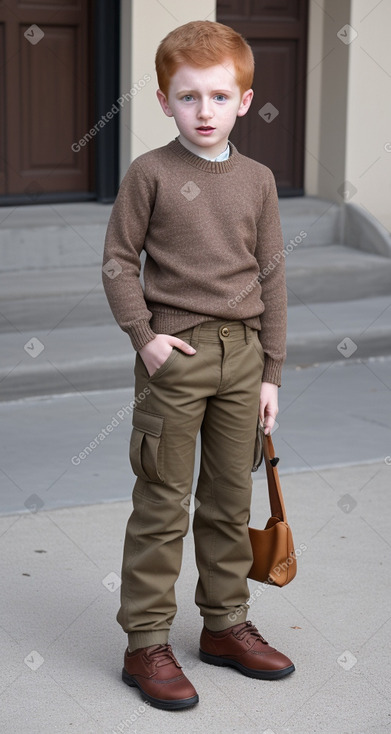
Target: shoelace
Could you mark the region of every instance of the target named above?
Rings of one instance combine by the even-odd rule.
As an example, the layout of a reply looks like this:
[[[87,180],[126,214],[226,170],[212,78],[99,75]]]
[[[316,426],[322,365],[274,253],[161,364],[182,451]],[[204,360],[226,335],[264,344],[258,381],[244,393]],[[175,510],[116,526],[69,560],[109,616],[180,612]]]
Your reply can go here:
[[[145,651],[148,658],[153,658],[157,665],[165,665],[174,662],[180,669],[181,667],[175,657],[172,650],[171,645],[167,644],[161,644],[154,649]]]
[[[235,636],[241,641],[245,640],[246,641],[253,637],[257,640],[263,642],[264,644],[268,644],[267,642],[259,632],[255,626],[249,621],[246,621],[243,627],[236,632],[235,631]]]

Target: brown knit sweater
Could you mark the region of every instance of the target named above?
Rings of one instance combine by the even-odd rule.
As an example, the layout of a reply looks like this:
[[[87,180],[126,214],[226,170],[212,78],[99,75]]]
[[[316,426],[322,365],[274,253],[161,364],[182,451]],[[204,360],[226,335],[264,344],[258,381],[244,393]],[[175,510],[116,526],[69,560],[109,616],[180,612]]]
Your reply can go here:
[[[103,280],[105,291],[114,316],[121,328],[128,333],[135,349],[139,350],[158,333],[172,334],[211,319],[239,320],[260,331],[260,338],[265,354],[264,380],[281,386],[281,370],[285,357],[287,299],[282,237],[275,180],[270,168],[240,154],[231,142],[231,155],[226,161],[212,162],[193,154],[176,139],[165,146],[142,155],[131,164],[122,182],[109,220],[105,242]],[[143,248],[147,252],[144,273],[144,290],[140,281],[140,254]]]

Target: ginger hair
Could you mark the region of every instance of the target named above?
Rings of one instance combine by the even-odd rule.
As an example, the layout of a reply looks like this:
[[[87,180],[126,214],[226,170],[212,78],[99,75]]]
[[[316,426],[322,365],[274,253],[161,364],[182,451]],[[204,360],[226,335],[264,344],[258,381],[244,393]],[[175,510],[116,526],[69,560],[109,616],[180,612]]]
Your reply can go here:
[[[194,67],[205,68],[229,61],[233,62],[236,74],[236,82],[242,95],[252,85],[254,73],[254,57],[250,46],[242,36],[231,28],[221,23],[210,21],[192,21],[173,30],[161,41],[157,50],[155,60],[156,71],[160,90],[168,97],[171,78],[182,64],[186,64]]]

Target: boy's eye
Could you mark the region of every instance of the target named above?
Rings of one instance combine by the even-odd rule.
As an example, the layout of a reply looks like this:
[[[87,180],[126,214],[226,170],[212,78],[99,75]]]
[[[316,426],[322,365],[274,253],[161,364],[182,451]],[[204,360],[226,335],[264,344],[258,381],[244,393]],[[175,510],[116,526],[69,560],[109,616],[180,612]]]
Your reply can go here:
[[[189,101],[193,100],[193,96],[189,94],[190,95],[184,95],[183,100],[187,102],[188,101]]]
[[[218,94],[214,96],[217,101],[224,101],[226,100],[226,96],[222,94]]]

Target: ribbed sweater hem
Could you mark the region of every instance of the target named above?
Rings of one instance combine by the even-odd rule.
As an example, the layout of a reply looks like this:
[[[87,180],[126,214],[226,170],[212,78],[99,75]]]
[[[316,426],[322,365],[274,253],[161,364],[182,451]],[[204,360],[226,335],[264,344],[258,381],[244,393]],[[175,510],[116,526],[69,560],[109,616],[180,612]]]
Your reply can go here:
[[[138,351],[149,342],[155,338],[156,334],[150,327],[149,321],[145,320],[145,321],[140,320],[133,324],[129,329],[129,334],[132,344],[133,348]]]
[[[282,374],[282,367],[285,360],[272,360],[269,356],[265,354],[265,362],[263,374],[262,379],[263,382],[267,382],[275,384],[279,387],[281,386]]]

